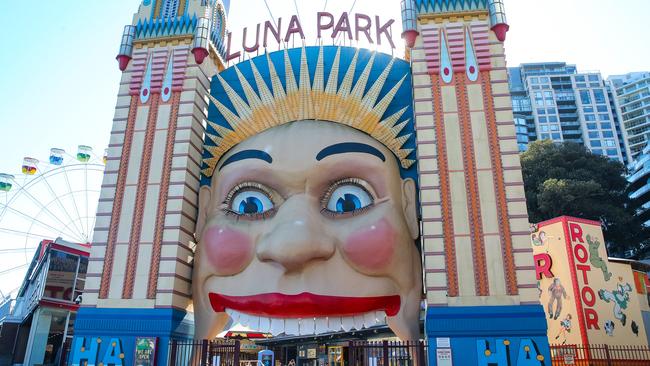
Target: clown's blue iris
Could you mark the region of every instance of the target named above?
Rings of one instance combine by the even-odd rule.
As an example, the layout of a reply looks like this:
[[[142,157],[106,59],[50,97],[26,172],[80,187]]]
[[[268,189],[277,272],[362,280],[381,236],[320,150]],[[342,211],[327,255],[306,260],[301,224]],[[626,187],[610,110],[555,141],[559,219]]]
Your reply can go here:
[[[327,210],[333,212],[342,214],[343,213],[355,212],[372,204],[373,200],[367,191],[358,185],[352,184],[345,184],[338,187],[331,195],[327,204]]]
[[[269,197],[265,194],[257,190],[247,189],[239,192],[233,199],[231,205],[231,210],[241,215],[261,214],[273,208],[273,204]]]

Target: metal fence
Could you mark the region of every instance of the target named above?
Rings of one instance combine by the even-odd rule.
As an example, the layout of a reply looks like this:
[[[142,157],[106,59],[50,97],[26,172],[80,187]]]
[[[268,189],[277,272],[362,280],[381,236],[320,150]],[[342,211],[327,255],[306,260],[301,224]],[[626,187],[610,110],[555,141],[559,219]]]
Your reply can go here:
[[[191,340],[181,341],[173,340],[170,343],[169,360],[169,366],[239,366],[240,362],[240,340],[231,341],[227,340],[215,340],[211,341],[205,340]]]
[[[347,366],[427,366],[427,360],[426,343],[422,341],[414,342],[397,342],[381,341],[377,342],[359,341],[349,341],[345,347],[338,343],[338,347],[346,348],[346,352],[340,354],[344,359],[339,364]],[[238,366],[254,364],[256,355],[240,351],[240,340],[188,340],[180,341],[172,340],[169,346],[169,366]]]
[[[426,343],[422,341],[412,342],[407,341],[403,342],[395,342],[385,341],[377,342],[359,341],[349,342],[348,349],[348,366],[423,366],[427,365],[426,358]]]
[[[574,365],[579,366],[650,366],[650,348],[646,346],[619,346],[597,345],[551,345],[551,353],[552,361],[554,366]]]

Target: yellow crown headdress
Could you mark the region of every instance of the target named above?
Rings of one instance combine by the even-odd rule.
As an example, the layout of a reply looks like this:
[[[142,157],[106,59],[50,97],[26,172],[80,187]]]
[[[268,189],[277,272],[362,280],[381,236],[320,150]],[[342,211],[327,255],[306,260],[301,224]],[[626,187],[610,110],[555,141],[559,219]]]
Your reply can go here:
[[[283,51],[285,77],[284,84],[267,52],[269,87],[255,62],[260,56],[248,61],[253,77],[246,78],[237,64],[233,67],[242,90],[243,98],[235,89],[234,76],[229,84],[220,73],[216,76],[232,106],[234,112],[211,94],[210,99],[230,128],[208,120],[209,125],[218,135],[206,132],[206,136],[215,144],[205,146],[203,175],[211,177],[220,158],[233,147],[248,138],[269,129],[283,124],[301,120],[320,120],[343,124],[367,133],[388,148],[398,157],[402,168],[407,169],[416,161],[407,158],[414,149],[403,147],[413,133],[401,134],[410,121],[411,96],[401,103],[402,108],[383,118],[409,74],[407,70],[394,85],[387,85],[390,89],[381,95],[396,60],[386,55],[379,56],[390,58],[388,63],[368,86],[377,54],[373,52],[359,76],[355,79],[359,54],[359,48],[355,52],[340,83],[339,78],[342,47],[337,47],[329,75],[325,84],[325,72],[324,51],[322,45],[319,50],[312,83],[310,76],[306,47],[301,49],[299,77],[297,82],[288,50]],[[250,78],[254,80],[257,90],[252,87]]]

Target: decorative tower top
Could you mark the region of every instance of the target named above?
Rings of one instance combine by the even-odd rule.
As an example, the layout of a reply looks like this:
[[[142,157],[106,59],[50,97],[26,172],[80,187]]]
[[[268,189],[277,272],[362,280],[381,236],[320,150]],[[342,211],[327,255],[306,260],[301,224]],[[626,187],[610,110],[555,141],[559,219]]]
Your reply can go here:
[[[402,36],[405,40],[408,47],[412,47],[419,32],[416,25],[418,16],[425,14],[435,14],[439,16],[450,14],[469,12],[479,12],[488,13],[490,18],[491,28],[497,37],[501,42],[505,41],[506,34],[509,29],[506,18],[504,4],[503,0],[401,0],[403,28],[403,32]]]
[[[227,15],[230,0],[143,0],[134,16],[132,24],[125,26],[117,58],[120,69],[124,71],[132,57],[133,45],[139,42],[192,38],[192,52],[197,63],[201,64],[207,56],[211,54],[223,61],[225,54],[225,48],[224,41]]]

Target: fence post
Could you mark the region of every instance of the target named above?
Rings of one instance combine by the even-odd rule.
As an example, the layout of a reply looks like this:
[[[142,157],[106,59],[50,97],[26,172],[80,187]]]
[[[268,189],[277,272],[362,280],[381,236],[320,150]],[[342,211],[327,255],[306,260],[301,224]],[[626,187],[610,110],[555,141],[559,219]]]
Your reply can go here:
[[[604,346],[605,350],[605,354],[607,359],[607,364],[608,366],[612,366],[612,361],[610,356],[609,347],[606,343]]]
[[[170,357],[169,364],[171,366],[176,366],[176,362],[177,346],[177,340],[172,340],[171,343]]]
[[[234,349],[233,366],[239,366],[240,350],[240,340],[236,340],[235,342]]]
[[[389,355],[388,342],[387,340],[383,340],[382,344],[383,352],[383,366],[388,366],[389,364]]]
[[[201,345],[201,350],[200,365],[202,366],[207,365],[208,343],[209,344],[207,339],[203,339]]]
[[[421,340],[416,344],[417,348],[417,353],[416,357],[417,363],[418,366],[423,366],[426,364],[422,361],[424,361],[424,344],[422,340]]]

